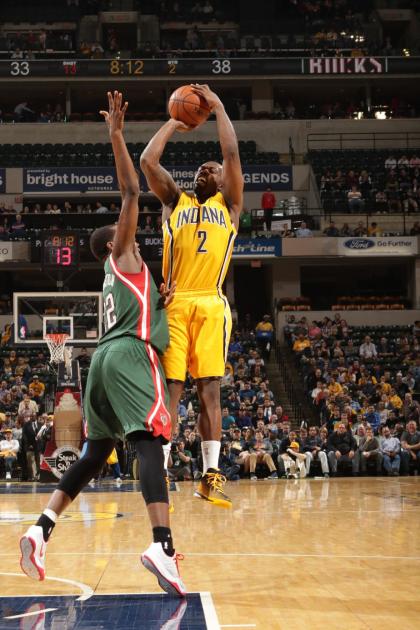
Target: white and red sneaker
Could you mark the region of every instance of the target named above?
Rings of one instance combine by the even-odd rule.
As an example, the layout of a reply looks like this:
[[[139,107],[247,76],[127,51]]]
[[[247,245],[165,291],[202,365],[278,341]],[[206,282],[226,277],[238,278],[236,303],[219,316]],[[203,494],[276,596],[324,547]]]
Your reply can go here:
[[[32,525],[20,539],[21,558],[20,563],[23,572],[29,577],[35,580],[41,581],[45,579],[45,556],[47,543],[44,540],[42,526]]]
[[[157,577],[159,584],[163,590],[169,594],[181,597],[185,597],[187,592],[179,573],[178,560],[184,557],[176,553],[171,557],[166,554],[163,549],[161,543],[152,543],[149,547],[141,556],[141,561],[143,565]]]

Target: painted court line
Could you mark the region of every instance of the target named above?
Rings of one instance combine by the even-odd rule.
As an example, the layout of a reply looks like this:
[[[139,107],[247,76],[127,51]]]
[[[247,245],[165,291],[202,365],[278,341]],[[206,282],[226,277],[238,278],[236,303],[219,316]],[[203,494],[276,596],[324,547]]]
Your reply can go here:
[[[36,610],[35,611],[24,613],[17,615],[7,616],[3,618],[9,620],[28,617],[33,616],[40,616],[38,615],[58,610],[57,608],[48,608],[44,609]]]
[[[256,558],[260,557],[265,558],[320,558],[343,559],[360,559],[367,560],[371,559],[380,560],[401,560],[420,561],[420,556],[398,556],[376,555],[354,555],[326,554],[278,553],[256,553],[204,552],[188,552],[187,556],[208,557],[251,557]],[[121,551],[105,552],[100,551],[96,552],[48,552],[49,556],[59,555],[60,556],[130,556],[138,556],[138,552],[125,552]],[[84,586],[92,592],[88,597],[83,597],[82,601],[92,596],[93,590],[89,587],[78,582],[61,578],[50,578],[46,578],[78,585],[83,591]],[[13,557],[17,555],[12,552],[0,552],[0,557]],[[20,574],[4,573],[0,572],[0,575],[14,575],[22,577]]]
[[[256,627],[256,624],[224,624],[220,625],[220,628],[252,628]]]
[[[288,553],[228,553],[216,552],[212,553],[198,552],[188,552],[188,556],[203,556],[210,557],[214,556],[227,557],[266,557],[273,558],[277,557],[286,558],[321,558],[344,559],[362,559],[399,560],[409,560],[420,561],[420,556],[394,556],[372,555],[349,555],[327,554],[310,554]]]
[[[75,586],[83,592],[75,601],[85,601],[89,599],[94,593],[93,589],[89,586],[83,583],[73,580],[69,579],[50,576],[46,576],[45,579],[47,580],[59,582]],[[7,576],[19,577],[23,577],[27,579],[26,575],[22,573],[0,572],[0,575]],[[25,595],[26,598],[30,595]]]
[[[298,506],[301,512],[310,511],[311,514],[324,514],[327,516],[331,516],[332,511],[327,508],[315,510],[308,506],[303,506],[297,501],[293,506],[284,508],[278,511],[264,511],[264,516],[270,516],[274,515],[277,516],[281,513],[293,512]],[[386,510],[386,514],[403,514],[419,512],[420,507],[408,509],[406,506],[400,506],[402,507],[388,510]],[[367,514],[378,513],[383,514],[385,510],[366,510],[361,508],[356,510],[339,510],[340,514],[345,513],[358,514],[362,515]],[[237,512],[248,515],[259,514],[258,509],[242,509]],[[386,500],[392,501],[393,497]],[[409,498],[406,501],[414,500]],[[398,496],[394,498],[398,500]]]
[[[220,626],[217,615],[216,610],[214,606],[213,600],[210,592],[200,592],[200,596],[206,623],[207,627],[207,630],[219,630]]]

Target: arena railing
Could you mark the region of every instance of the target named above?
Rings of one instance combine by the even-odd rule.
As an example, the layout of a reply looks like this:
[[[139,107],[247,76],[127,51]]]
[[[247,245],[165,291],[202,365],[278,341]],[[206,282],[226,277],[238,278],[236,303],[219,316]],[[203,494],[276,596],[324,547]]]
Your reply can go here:
[[[283,384],[291,409],[294,421],[299,427],[306,418],[302,408],[302,397],[301,392],[299,392],[290,374],[290,366],[284,357],[284,348],[280,346],[278,341],[275,348],[276,352],[276,359]]]
[[[240,235],[250,238],[273,236],[280,236],[284,226],[293,231],[300,227],[303,220],[314,233],[314,236],[324,236],[323,232],[333,220],[339,230],[346,222],[351,230],[350,234],[343,233],[338,236],[354,236],[353,232],[360,222],[367,231],[374,221],[377,225],[381,236],[408,236],[414,224],[419,221],[419,213],[389,213],[383,214],[362,212],[358,213],[332,212],[317,208],[309,208],[297,213],[278,208],[274,210],[271,232],[266,231],[264,212],[260,209],[251,209],[251,226],[247,228],[240,226],[239,231]],[[36,213],[22,214],[22,219],[27,233],[23,237],[30,238],[32,233],[46,229],[51,229],[52,225],[60,229],[72,229],[88,232],[96,228],[117,221],[119,213],[108,212],[103,214],[89,213],[62,213],[58,214]],[[157,220],[160,216],[160,212],[141,212],[139,216],[139,227],[143,229],[147,217],[151,216],[154,227]],[[9,229],[14,222],[15,213],[0,215],[0,226],[6,223]],[[9,240],[5,238],[2,239],[0,234],[0,240]],[[17,237],[22,239],[22,234]]]
[[[340,210],[332,211],[319,208],[307,208],[297,212],[283,208],[275,208],[273,213],[271,234],[278,235],[285,225],[292,231],[298,228],[304,220],[308,228],[314,231],[314,236],[323,236],[323,230],[333,221],[339,230],[346,222],[352,231],[358,227],[359,222],[363,223],[367,233],[369,228],[373,222],[377,223],[381,236],[408,236],[414,224],[419,221],[419,214],[415,212],[394,212],[379,213],[375,211],[369,212],[347,212]],[[252,218],[251,227],[248,232],[252,236],[261,236],[268,235],[265,228],[264,211],[260,209],[252,209],[251,214]],[[343,233],[338,236],[354,236],[354,233],[348,234]]]
[[[403,132],[387,132],[333,133],[311,133],[307,135],[307,151],[316,150],[385,150],[412,149],[416,149],[420,148],[420,131],[410,131]]]

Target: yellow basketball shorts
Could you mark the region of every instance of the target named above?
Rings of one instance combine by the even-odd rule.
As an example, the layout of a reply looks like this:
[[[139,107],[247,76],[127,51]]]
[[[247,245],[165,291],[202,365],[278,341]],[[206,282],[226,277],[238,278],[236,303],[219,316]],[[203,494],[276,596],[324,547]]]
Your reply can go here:
[[[232,325],[230,308],[226,297],[221,293],[198,291],[191,292],[176,292],[173,300],[167,308],[167,313],[170,337],[170,344],[162,359],[163,368],[167,379],[184,381],[188,371],[194,379],[213,377],[221,377],[224,373]]]

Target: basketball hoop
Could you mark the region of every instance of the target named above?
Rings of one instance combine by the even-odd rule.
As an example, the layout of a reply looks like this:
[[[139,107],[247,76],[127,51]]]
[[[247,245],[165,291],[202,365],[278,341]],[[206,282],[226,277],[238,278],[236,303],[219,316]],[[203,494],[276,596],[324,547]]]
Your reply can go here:
[[[45,342],[47,343],[50,353],[50,364],[57,364],[61,362],[67,362],[69,357],[66,357],[65,346],[66,343],[69,338],[69,335],[64,333],[49,333],[45,335]]]

